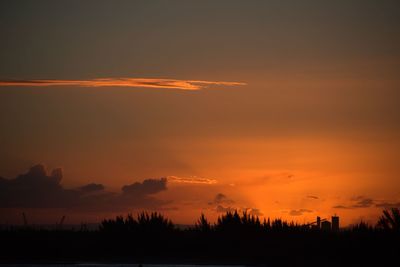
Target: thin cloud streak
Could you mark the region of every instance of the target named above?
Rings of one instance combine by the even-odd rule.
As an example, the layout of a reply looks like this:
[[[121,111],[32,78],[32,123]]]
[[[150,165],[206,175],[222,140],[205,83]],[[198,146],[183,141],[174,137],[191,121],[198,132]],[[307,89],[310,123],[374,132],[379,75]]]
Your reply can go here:
[[[214,179],[193,176],[189,177],[188,177],[169,176],[167,178],[169,182],[181,183],[186,184],[201,184],[212,185],[218,183],[218,181]]]
[[[185,90],[200,90],[212,85],[219,86],[235,86],[246,85],[246,83],[237,82],[215,81],[189,80],[166,79],[152,78],[96,78],[98,79],[78,80],[58,80],[46,79],[24,80],[0,80],[0,87],[9,86],[37,87],[60,86],[85,87],[124,87],[147,88],[176,89]]]

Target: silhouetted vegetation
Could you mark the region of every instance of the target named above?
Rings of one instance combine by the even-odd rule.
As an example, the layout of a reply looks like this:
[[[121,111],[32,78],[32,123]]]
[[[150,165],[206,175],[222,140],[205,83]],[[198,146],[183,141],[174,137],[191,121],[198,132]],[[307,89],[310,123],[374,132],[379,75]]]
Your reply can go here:
[[[373,227],[363,222],[341,231],[321,231],[309,225],[302,225],[278,219],[272,220],[268,218],[261,221],[259,217],[246,213],[234,211],[225,213],[212,225],[202,213],[193,227],[182,229],[177,227],[160,213],[139,213],[136,217],[130,214],[126,217],[120,216],[102,221],[97,230],[90,230],[86,227],[76,230],[63,230],[59,228],[52,230],[36,230],[28,227],[3,229],[0,233],[2,246],[0,257],[1,262],[80,262],[84,261],[107,262],[191,263],[236,264],[305,265],[338,264],[373,265],[378,266],[389,265],[397,255],[400,242],[399,224],[399,208],[384,211],[377,225]]]
[[[174,230],[174,226],[172,222],[164,217],[163,215],[156,212],[150,214],[145,212],[143,212],[138,214],[136,219],[130,214],[125,218],[121,216],[117,216],[115,219],[103,220],[99,226],[99,230],[103,232],[118,233],[118,232],[127,233],[133,232],[152,233],[157,233]]]
[[[384,210],[383,213],[378,222],[378,227],[381,227],[386,230],[395,231],[399,232],[400,230],[400,210],[397,208],[393,208],[390,210]]]

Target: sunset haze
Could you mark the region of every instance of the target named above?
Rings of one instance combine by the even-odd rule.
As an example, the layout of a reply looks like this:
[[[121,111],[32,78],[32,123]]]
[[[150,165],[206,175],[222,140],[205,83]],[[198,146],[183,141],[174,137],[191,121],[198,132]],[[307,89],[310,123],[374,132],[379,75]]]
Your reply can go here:
[[[96,222],[121,214],[136,213],[143,210],[158,211],[180,224],[194,224],[202,212],[213,221],[224,212],[237,209],[265,218],[278,218],[303,223],[338,215],[342,227],[363,221],[375,224],[383,208],[400,207],[400,1],[377,1],[182,1],[0,1],[0,224],[23,224],[21,213],[26,213],[31,224],[55,223],[65,214],[67,223]]]

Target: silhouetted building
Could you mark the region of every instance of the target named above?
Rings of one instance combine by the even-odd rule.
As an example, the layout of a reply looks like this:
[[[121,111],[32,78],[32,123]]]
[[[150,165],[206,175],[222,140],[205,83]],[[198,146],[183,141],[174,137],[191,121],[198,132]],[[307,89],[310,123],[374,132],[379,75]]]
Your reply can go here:
[[[339,217],[335,215],[336,216],[332,216],[332,231],[339,231]]]
[[[318,215],[317,220],[317,229],[321,229],[321,219]]]
[[[321,230],[330,231],[331,229],[331,222],[327,221],[323,221],[321,224]]]

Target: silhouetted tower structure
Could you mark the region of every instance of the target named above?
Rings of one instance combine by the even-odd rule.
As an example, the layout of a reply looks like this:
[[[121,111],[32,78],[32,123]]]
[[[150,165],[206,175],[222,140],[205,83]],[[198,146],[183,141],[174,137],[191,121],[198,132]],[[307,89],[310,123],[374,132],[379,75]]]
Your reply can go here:
[[[65,220],[66,216],[65,215],[63,216],[62,217],[59,223],[57,224],[56,222],[56,229],[58,230],[62,230],[63,224]]]
[[[336,216],[332,216],[332,231],[339,231],[339,217],[335,215]]]
[[[318,215],[317,218],[317,229],[321,229],[321,219]]]
[[[24,212],[22,213],[24,226],[27,227],[28,225],[28,223],[27,218],[25,213]]]
[[[326,231],[330,231],[331,229],[331,222],[327,221],[323,221],[321,224],[321,230]]]

